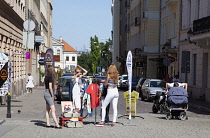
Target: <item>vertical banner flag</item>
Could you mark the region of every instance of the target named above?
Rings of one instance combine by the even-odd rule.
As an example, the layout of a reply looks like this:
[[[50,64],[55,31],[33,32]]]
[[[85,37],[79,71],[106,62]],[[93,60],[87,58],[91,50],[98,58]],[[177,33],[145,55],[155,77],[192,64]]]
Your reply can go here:
[[[53,50],[51,49],[47,49],[44,59],[45,64],[45,68],[47,68],[49,66],[53,66],[54,68],[54,57]]]
[[[128,88],[129,94],[129,104],[130,108],[129,106],[130,109],[132,105],[131,104],[131,94],[132,80],[132,54],[130,50],[127,55],[126,63],[128,74],[128,84],[129,90]],[[131,111],[129,114],[129,120],[131,120]]]
[[[5,96],[8,92],[8,86],[9,88],[8,84],[9,86],[8,82],[9,84],[8,79],[9,81],[8,74],[8,55],[4,53],[0,53],[0,96]]]

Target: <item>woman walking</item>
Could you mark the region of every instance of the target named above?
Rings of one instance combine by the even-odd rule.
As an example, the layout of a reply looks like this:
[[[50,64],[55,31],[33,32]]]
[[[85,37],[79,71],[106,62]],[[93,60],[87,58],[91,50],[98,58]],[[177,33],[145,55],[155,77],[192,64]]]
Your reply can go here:
[[[117,108],[119,95],[117,87],[118,77],[118,72],[116,66],[113,64],[111,64],[108,69],[107,76],[106,80],[104,85],[107,87],[107,94],[105,98],[105,99],[102,104],[102,119],[100,123],[95,126],[104,126],[105,117],[106,113],[106,108],[111,101],[112,101],[113,109],[113,121],[111,125],[111,126],[115,126],[116,121],[117,117]]]
[[[28,81],[26,87],[28,90],[28,92],[32,93],[32,89],[34,88],[33,80],[33,76],[32,78],[31,73],[28,73]]]
[[[55,127],[56,129],[60,129],[62,128],[58,123],[55,112],[56,112],[54,102],[54,96],[53,89],[55,82],[55,74],[54,74],[55,72],[53,67],[48,67],[46,73],[44,81],[45,82],[45,86],[46,90],[45,89],[44,97],[46,101],[46,127],[51,127],[50,122],[50,118],[49,113],[51,109],[53,119],[55,123]]]
[[[81,90],[80,86],[82,83],[80,78],[81,78],[87,74],[88,73],[87,70],[86,70],[80,66],[78,64],[77,67],[75,70],[75,74],[72,78],[74,82],[74,85],[72,90],[73,102],[75,106],[76,110],[76,112],[79,112],[81,108],[81,95],[80,88]],[[84,73],[81,73],[82,70]]]

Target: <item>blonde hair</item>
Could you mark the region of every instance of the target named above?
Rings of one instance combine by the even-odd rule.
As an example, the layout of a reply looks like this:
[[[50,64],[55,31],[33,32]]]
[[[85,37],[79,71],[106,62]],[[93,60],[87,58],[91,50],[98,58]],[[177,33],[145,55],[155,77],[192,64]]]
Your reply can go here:
[[[108,69],[107,74],[108,76],[108,73],[111,79],[112,79],[114,83],[117,83],[118,81],[118,71],[116,65],[112,64],[111,64]]]

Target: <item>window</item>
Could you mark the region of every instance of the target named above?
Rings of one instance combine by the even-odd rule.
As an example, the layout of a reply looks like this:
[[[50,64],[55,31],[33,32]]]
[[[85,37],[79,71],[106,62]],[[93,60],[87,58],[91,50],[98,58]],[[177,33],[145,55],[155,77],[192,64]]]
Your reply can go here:
[[[60,49],[57,49],[57,55],[60,55]]]
[[[199,19],[199,15],[200,7],[200,0],[197,0],[196,7],[196,11],[195,9],[196,15],[195,19]]]
[[[193,85],[196,85],[196,72],[197,58],[197,54],[193,54]]]
[[[72,60],[73,61],[75,61],[75,57],[73,55]]]
[[[66,61],[69,61],[69,56],[66,56]]]

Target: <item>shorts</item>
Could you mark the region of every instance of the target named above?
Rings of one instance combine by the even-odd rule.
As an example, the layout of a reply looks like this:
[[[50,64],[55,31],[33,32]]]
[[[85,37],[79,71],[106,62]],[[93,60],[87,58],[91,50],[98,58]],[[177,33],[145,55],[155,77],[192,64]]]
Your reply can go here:
[[[54,105],[54,102],[51,95],[48,88],[47,90],[46,88],[44,95],[44,99],[46,100],[46,104],[48,104],[50,106]]]

